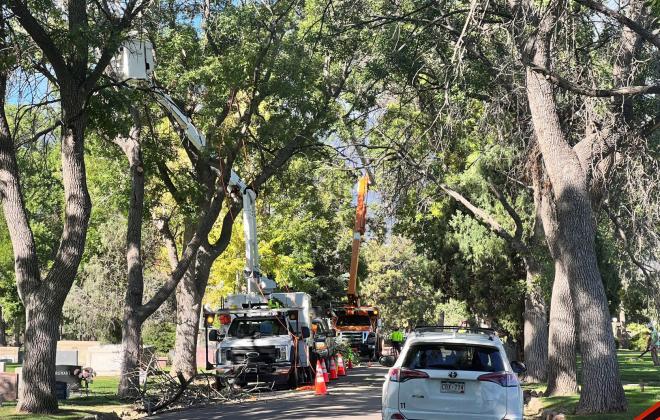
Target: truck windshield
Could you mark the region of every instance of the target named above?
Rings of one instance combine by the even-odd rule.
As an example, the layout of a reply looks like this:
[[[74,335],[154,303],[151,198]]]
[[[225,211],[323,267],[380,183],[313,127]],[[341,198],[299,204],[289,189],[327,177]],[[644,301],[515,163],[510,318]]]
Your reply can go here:
[[[276,318],[249,318],[245,319],[237,318],[232,321],[227,336],[238,338],[256,338],[268,336],[284,335],[288,335],[288,333],[285,320]]]
[[[371,326],[370,318],[368,316],[354,315],[346,315],[344,316],[340,316],[337,320],[336,326]]]

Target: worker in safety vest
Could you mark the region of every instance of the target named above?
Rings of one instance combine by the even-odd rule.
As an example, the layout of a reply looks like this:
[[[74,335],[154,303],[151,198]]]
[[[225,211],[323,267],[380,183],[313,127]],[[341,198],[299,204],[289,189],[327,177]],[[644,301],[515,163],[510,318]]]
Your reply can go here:
[[[402,344],[404,341],[404,335],[399,326],[395,327],[391,334],[391,342],[397,356],[400,353]]]
[[[650,349],[654,366],[660,366],[660,358],[659,354],[660,350],[660,334],[653,324],[649,323],[650,331],[651,329],[648,344],[648,349]]]

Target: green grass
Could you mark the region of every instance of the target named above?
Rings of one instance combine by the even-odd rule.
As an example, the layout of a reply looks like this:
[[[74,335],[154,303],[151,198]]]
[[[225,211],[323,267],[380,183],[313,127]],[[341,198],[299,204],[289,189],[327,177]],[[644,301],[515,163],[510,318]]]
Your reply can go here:
[[[80,397],[78,393],[72,393],[70,400],[59,401],[60,412],[54,415],[35,415],[17,414],[15,410],[16,406],[16,402],[4,402],[0,408],[0,419],[17,420],[27,419],[32,420],[75,420],[103,412],[119,412],[123,411],[123,404],[118,398],[116,394],[119,378],[117,377],[96,377],[90,387],[90,395],[86,396]]]
[[[628,409],[626,413],[587,415],[574,415],[579,396],[553,397],[539,398],[543,410],[549,409],[566,414],[568,419],[575,420],[630,420],[660,400],[660,367],[654,367],[650,354],[645,355],[643,359],[636,359],[640,352],[625,350],[619,350],[618,355],[621,376],[628,403]],[[525,389],[540,391],[545,388],[545,384],[524,385]],[[640,384],[644,384],[644,392],[642,392]],[[578,370],[581,364],[578,363]]]

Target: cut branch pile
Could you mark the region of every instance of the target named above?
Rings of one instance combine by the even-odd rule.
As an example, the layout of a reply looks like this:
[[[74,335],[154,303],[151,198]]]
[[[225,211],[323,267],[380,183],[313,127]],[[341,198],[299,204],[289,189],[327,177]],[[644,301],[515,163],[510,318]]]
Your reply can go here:
[[[156,357],[142,361],[138,371],[130,373],[133,403],[137,412],[149,415],[168,409],[173,409],[220,402],[241,401],[257,398],[260,392],[273,390],[274,384],[259,384],[248,387],[241,387],[231,384],[225,379],[217,379],[213,373],[199,372],[194,377],[187,379],[180,373],[175,374],[162,370],[156,362]]]

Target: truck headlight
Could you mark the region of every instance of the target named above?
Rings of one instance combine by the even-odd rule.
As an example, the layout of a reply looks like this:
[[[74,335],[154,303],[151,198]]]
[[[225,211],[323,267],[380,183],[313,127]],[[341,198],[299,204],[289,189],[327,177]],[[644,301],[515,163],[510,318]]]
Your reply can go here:
[[[228,349],[222,349],[222,348],[217,350],[216,357],[216,364],[225,364],[229,361],[227,355]]]
[[[285,361],[288,359],[288,346],[285,345],[277,346],[277,348],[278,352],[276,362],[280,362]]]

